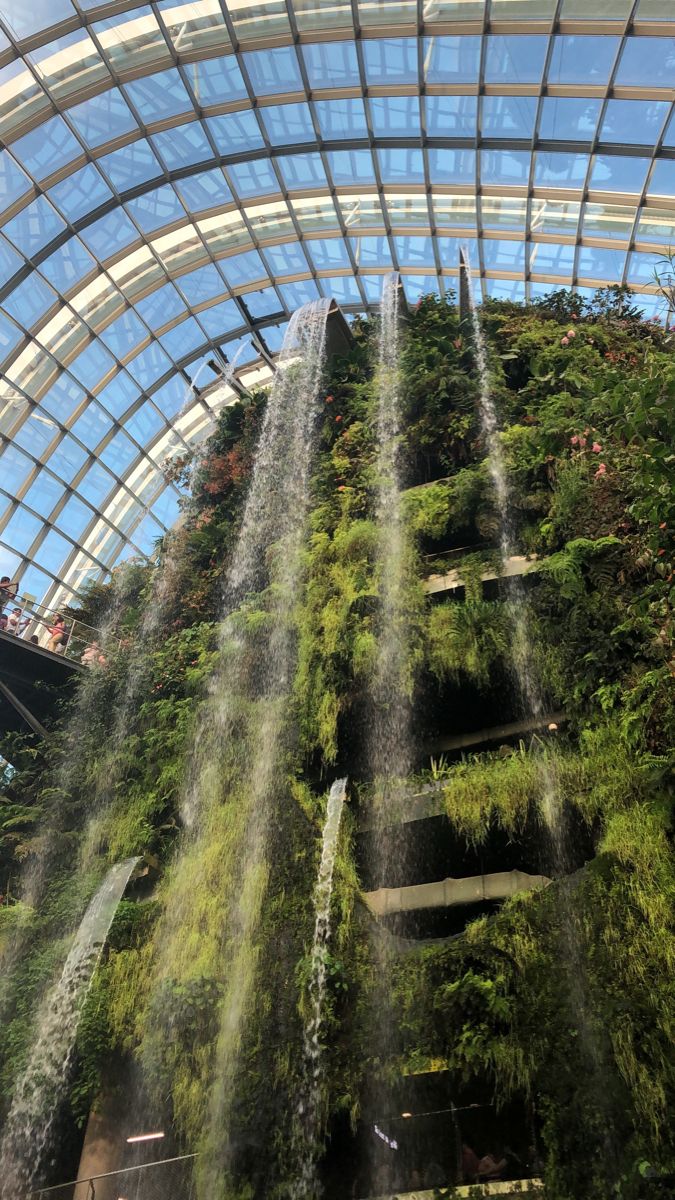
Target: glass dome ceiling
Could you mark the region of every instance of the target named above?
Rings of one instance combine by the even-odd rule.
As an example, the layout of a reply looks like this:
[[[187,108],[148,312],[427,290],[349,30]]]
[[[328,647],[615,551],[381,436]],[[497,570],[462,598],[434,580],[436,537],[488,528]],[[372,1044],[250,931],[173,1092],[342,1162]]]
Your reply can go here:
[[[161,471],[164,461],[207,435],[215,412],[235,394],[215,374],[235,353],[243,380],[264,380],[270,371],[259,351],[277,353],[290,312],[320,294],[333,296],[348,313],[376,306],[384,272],[399,269],[408,298],[456,286],[459,245],[466,245],[485,294],[523,299],[563,285],[586,289],[623,281],[637,290],[646,313],[660,312],[653,268],[675,240],[675,0],[196,0],[131,4],[123,0],[0,0],[0,355],[0,573],[20,578],[22,590],[55,605],[129,554],[145,553],[177,517],[179,490]]]

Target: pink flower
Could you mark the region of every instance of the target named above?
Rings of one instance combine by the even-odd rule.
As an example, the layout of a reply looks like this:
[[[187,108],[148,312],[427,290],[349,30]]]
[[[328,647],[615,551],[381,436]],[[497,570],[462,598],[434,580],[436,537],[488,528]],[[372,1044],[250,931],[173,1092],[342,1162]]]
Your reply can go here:
[[[573,329],[569,329],[567,335],[568,339],[572,339],[576,337],[576,331]]]
[[[593,453],[600,453],[602,449],[601,445],[597,442],[593,442],[593,444],[591,448]]]
[[[606,465],[603,461],[599,465],[594,477],[597,478],[606,474]]]
[[[570,437],[570,443],[575,446],[579,443],[579,438],[576,434]]]
[[[579,440],[579,445],[582,449],[583,448],[587,445],[587,441],[586,437],[580,435]]]
[[[575,312],[571,314],[571,319],[574,320],[578,320],[578,314]]]
[[[565,335],[561,340],[561,346],[565,346],[569,345],[569,338]]]

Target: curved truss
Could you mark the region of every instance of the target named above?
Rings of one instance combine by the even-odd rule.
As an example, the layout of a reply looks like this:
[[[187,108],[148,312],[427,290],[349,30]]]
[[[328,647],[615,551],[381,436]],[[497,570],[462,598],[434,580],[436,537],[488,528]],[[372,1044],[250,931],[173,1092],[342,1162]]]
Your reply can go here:
[[[270,0],[191,0],[133,4],[126,0],[0,0],[0,207],[0,356],[0,569],[21,577],[22,589],[56,602],[130,553],[144,553],[176,517],[179,493],[161,471],[166,457],[204,438],[218,408],[235,394],[215,379],[227,358],[239,353],[243,376],[261,379],[269,369],[250,339],[275,354],[291,311],[319,294],[333,295],[347,312],[365,311],[378,303],[382,273],[400,271],[409,298],[454,286],[460,244],[467,245],[485,294],[532,297],[556,285],[588,289],[619,280],[637,288],[646,311],[659,310],[653,271],[672,243],[675,220],[675,12],[671,0]]]

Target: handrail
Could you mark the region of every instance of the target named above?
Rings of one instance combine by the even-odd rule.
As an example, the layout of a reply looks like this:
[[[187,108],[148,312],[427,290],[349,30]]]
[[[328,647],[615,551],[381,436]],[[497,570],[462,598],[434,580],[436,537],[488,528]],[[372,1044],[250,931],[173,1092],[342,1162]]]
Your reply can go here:
[[[18,608],[20,613],[16,630],[3,628],[4,632],[11,634],[24,641],[29,641],[32,637],[37,638],[37,644],[41,649],[72,660],[80,660],[84,651],[95,643],[100,645],[104,637],[103,631],[73,617],[64,617],[64,634],[59,644],[63,650],[51,649],[48,644],[51,639],[49,630],[54,624],[58,611],[37,603],[31,596],[18,593],[12,596],[8,589],[3,589],[6,597],[4,601],[0,590],[0,615],[6,618],[12,610]],[[106,634],[105,639],[106,649],[109,653],[111,639]],[[117,649],[121,643],[119,638],[114,638],[113,644]]]
[[[198,1156],[197,1152],[189,1154],[177,1156],[168,1159],[158,1160],[147,1163],[133,1165],[113,1171],[84,1177],[45,1187],[29,1193],[25,1200],[40,1200],[51,1193],[57,1192],[63,1189],[91,1183],[149,1169],[153,1167],[169,1165],[194,1159]]]

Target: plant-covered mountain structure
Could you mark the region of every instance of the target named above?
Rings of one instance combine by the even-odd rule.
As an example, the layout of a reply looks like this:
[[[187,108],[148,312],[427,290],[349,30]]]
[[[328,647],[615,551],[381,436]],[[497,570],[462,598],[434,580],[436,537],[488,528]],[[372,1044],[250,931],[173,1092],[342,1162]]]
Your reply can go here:
[[[114,863],[140,857],[73,1023],[73,1044],[49,1116],[59,1135],[20,1178],[26,1197],[39,1187],[176,1158],[161,1194],[212,1200],[334,1200],[426,1193],[430,1198],[503,1178],[554,1200],[647,1199],[674,1173],[675,867],[670,776],[675,719],[672,597],[675,340],[641,316],[618,288],[588,300],[556,292],[529,306],[490,300],[478,314],[487,349],[487,376],[478,378],[475,329],[450,301],[429,297],[399,315],[398,356],[384,366],[377,319],[355,319],[348,353],[287,360],[270,395],[253,391],[225,410],[192,470],[191,498],[152,566],[130,564],[90,592],[80,619],[110,630],[110,642],[52,723],[47,739],[7,738],[0,809],[1,1095],[6,1130],[42,1012],[59,980],[78,924]],[[329,790],[347,776],[347,806],[332,828],[330,901],[317,936],[315,907]],[[481,386],[490,388],[506,491],[499,505],[479,401]],[[395,458],[396,558],[383,532],[382,475]],[[394,389],[399,421],[387,459],[378,414],[385,389]],[[405,756],[388,744],[391,767],[372,751],[374,728],[408,739]],[[125,1139],[150,1129],[165,1135],[146,1152]],[[520,685],[524,661],[541,703],[535,712]],[[149,1166],[135,1176],[141,1197],[152,1193]],[[383,646],[398,647],[383,689]],[[499,541],[508,516],[509,555]]]

